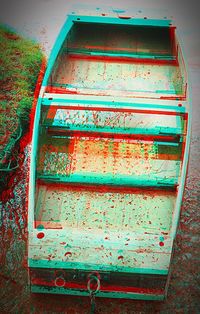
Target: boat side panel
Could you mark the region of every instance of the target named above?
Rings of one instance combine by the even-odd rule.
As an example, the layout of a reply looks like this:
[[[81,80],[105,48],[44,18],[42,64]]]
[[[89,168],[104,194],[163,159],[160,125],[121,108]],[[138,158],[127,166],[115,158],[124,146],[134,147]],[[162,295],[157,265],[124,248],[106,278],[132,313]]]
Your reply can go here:
[[[113,298],[117,298],[141,300],[155,300],[159,301],[164,300],[165,296],[165,294],[154,294],[134,293],[114,292],[104,292],[100,291],[97,295],[97,297],[101,297],[106,298],[104,297]],[[89,292],[87,291],[75,290],[62,288],[52,287],[54,288],[39,286],[37,286],[36,285],[31,287],[31,291],[34,293],[44,293],[63,294],[67,295],[84,296],[89,296]]]
[[[145,26],[152,26],[163,27],[167,27],[171,26],[171,20],[151,19],[141,19],[135,18],[125,19],[118,17],[95,16],[89,16],[73,15],[69,15],[69,17],[73,20],[71,21],[78,22],[97,23],[116,24],[132,25]]]
[[[59,35],[52,50],[52,52],[49,59],[47,68],[45,74],[42,84],[42,86],[46,86],[50,75],[54,65],[57,57],[61,48],[66,37],[73,25],[73,22],[71,17],[69,17],[66,21],[62,29],[61,30]]]

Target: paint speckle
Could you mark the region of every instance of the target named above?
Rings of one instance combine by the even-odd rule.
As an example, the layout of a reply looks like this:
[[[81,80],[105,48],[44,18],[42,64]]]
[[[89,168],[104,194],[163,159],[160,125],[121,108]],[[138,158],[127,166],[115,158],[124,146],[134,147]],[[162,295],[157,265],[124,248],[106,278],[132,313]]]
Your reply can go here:
[[[160,241],[159,244],[159,246],[164,246],[164,242]]]
[[[118,260],[122,260],[124,258],[121,254],[119,257],[118,255]]]
[[[55,284],[55,285],[59,287],[63,287],[65,285],[65,281],[64,278],[60,277],[58,277],[57,279],[56,277]]]
[[[66,251],[65,256],[71,256],[73,254],[71,252],[67,252]]]
[[[37,229],[44,229],[44,226],[41,224],[37,226]]]
[[[39,232],[37,235],[37,238],[40,239],[44,238],[44,236],[45,236],[43,232]]]

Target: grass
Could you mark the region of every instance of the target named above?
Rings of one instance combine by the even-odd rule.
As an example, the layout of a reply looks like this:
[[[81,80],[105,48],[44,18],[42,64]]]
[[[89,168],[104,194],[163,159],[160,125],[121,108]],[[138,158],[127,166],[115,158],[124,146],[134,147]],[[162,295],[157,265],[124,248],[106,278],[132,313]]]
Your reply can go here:
[[[7,171],[8,172],[17,167],[17,163],[14,150],[22,134],[28,130],[30,112],[33,101],[34,91],[41,65],[43,59],[43,55],[40,46],[32,41],[23,38],[8,28],[0,24],[0,169],[1,181]]]

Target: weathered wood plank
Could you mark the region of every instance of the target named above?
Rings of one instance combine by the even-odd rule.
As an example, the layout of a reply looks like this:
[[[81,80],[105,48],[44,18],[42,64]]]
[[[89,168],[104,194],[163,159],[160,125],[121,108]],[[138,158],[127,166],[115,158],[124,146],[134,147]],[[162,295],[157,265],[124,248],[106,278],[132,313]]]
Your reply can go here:
[[[39,190],[36,211],[36,226],[42,225],[46,228],[76,228],[79,230],[102,230],[106,231],[110,230],[118,232],[120,231],[133,232],[148,232],[156,234],[162,232],[169,233],[172,222],[172,216],[174,208],[176,196],[176,192],[150,191],[143,189],[142,191],[138,190],[129,193],[121,191],[117,192],[102,191],[98,191],[98,187],[92,189],[66,186],[62,185],[56,186],[50,185],[40,185]]]

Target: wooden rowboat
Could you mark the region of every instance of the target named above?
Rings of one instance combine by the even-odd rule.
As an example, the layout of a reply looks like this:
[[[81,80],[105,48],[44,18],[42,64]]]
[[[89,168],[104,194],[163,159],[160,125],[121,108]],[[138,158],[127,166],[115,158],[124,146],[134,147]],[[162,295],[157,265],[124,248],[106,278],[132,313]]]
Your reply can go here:
[[[169,282],[170,264],[179,218],[188,160],[190,136],[190,105],[187,75],[180,44],[174,27],[169,20],[136,19],[129,17],[88,16],[72,14],[68,16],[52,51],[44,77],[37,105],[33,133],[29,189],[28,256],[31,292],[80,295],[85,296],[93,294],[103,297],[162,300],[166,295]]]

